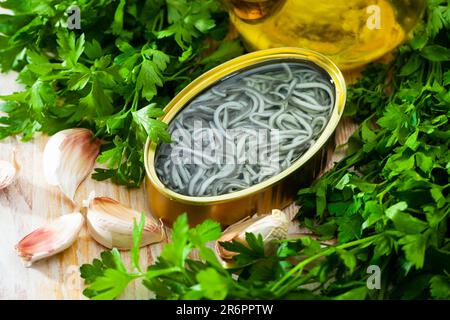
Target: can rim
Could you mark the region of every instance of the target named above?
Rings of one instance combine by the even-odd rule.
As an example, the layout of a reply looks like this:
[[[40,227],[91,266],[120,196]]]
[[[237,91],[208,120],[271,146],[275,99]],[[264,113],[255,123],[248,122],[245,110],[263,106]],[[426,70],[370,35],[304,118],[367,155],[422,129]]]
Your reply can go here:
[[[341,71],[329,58],[319,53],[306,49],[286,47],[256,51],[240,56],[224,63],[206,72],[194,80],[173,98],[163,110],[167,113],[160,119],[168,124],[176,115],[193,98],[212,83],[220,80],[234,73],[258,63],[281,59],[289,59],[307,61],[324,70],[334,82],[335,92],[335,101],[330,119],[322,133],[314,144],[290,166],[278,174],[257,184],[245,189],[217,196],[189,196],[178,193],[168,188],[161,182],[156,173],[154,159],[157,145],[148,138],[144,149],[144,163],[147,179],[161,193],[168,198],[187,203],[204,205],[220,203],[245,197],[271,187],[297,170],[315,155],[325,144],[334,132],[342,115],[346,99],[346,84]]]

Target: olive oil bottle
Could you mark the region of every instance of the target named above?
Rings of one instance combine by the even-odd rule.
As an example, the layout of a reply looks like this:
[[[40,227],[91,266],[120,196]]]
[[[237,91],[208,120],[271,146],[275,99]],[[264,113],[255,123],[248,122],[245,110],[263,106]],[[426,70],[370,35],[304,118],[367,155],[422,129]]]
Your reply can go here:
[[[243,38],[249,50],[255,50],[286,46],[305,48],[313,50],[329,56],[341,69],[346,70],[361,66],[382,56],[393,49],[404,40],[420,18],[425,6],[425,0],[228,0],[231,20]]]

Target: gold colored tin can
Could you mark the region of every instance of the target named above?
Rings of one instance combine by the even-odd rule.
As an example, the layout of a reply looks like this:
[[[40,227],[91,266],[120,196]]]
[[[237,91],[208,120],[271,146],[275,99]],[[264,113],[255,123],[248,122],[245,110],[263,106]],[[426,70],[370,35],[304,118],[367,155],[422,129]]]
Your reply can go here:
[[[326,163],[323,159],[323,154],[330,144],[334,144],[334,132],[342,115],[346,98],[346,86],[342,74],[335,64],[328,58],[318,53],[303,49],[286,47],[257,51],[241,56],[220,65],[200,76],[180,92],[165,108],[166,113],[162,120],[168,123],[199,94],[224,79],[263,63],[282,63],[287,60],[312,64],[327,73],[334,85],[335,93],[335,102],[328,122],[322,133],[314,144],[288,168],[280,173],[262,182],[243,190],[216,196],[189,196],[180,194],[166,187],[159,179],[155,167],[155,157],[157,144],[148,139],[145,149],[146,185],[151,213],[170,225],[180,214],[187,212],[190,225],[195,225],[207,219],[213,219],[224,225],[229,225],[247,216],[257,213],[267,213],[276,208],[284,208],[294,200],[299,188],[307,186],[312,182],[317,173]]]

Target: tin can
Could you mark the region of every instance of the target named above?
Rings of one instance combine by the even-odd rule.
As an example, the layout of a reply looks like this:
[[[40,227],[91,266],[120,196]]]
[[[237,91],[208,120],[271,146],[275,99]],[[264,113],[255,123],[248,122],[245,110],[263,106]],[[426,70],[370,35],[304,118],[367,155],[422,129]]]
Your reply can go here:
[[[168,123],[200,93],[218,83],[222,80],[265,63],[282,63],[286,61],[293,61],[311,64],[325,72],[333,83],[335,91],[335,101],[328,123],[315,143],[289,167],[279,174],[246,189],[218,196],[200,196],[196,197],[180,194],[166,187],[159,179],[155,167],[155,159],[157,144],[148,140],[145,147],[146,188],[151,212],[168,224],[172,224],[179,215],[187,212],[190,225],[195,225],[207,219],[213,219],[224,225],[230,225],[247,216],[257,213],[269,213],[273,208],[281,209],[292,203],[299,189],[310,185],[317,174],[327,163],[323,160],[324,154],[330,146],[334,144],[334,133],[344,109],[346,97],[346,87],[344,77],[336,65],[328,58],[318,53],[303,49],[286,47],[257,51],[241,56],[220,65],[203,74],[188,85],[164,108],[166,113],[161,120]]]

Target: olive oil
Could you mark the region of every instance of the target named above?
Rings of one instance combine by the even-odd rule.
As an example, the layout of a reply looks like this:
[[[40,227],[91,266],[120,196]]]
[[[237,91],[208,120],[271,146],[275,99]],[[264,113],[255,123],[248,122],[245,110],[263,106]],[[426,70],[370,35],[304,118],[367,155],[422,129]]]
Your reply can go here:
[[[231,20],[244,40],[249,49],[255,50],[287,46],[305,48],[319,52],[328,56],[342,69],[352,69],[365,64],[382,56],[393,49],[402,42],[420,17],[426,0],[269,0],[229,0]]]

